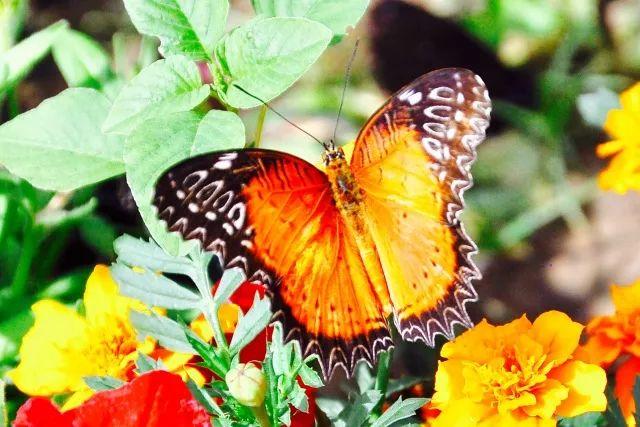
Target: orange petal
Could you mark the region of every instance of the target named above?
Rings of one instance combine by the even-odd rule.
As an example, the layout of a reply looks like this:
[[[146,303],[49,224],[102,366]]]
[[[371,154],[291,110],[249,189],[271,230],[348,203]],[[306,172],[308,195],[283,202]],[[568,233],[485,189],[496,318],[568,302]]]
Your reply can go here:
[[[633,390],[637,377],[640,373],[640,358],[632,357],[619,366],[616,372],[615,394],[619,401],[622,411],[626,418],[635,412],[635,405],[633,395]]]
[[[532,338],[543,345],[547,354],[547,360],[555,362],[555,366],[558,366],[566,361],[577,348],[583,328],[581,324],[573,321],[564,313],[557,311],[549,311],[540,315],[534,322],[529,334]]]
[[[568,388],[556,380],[548,379],[545,382],[535,389],[535,393],[536,401],[534,405],[528,406],[523,408],[523,411],[530,416],[535,416],[548,419],[552,418],[559,404],[568,397],[569,392]]]
[[[600,366],[607,366],[614,362],[620,354],[623,346],[622,341],[616,340],[612,340],[606,336],[601,334],[590,336],[586,343],[578,348],[574,354],[574,358],[589,363],[596,364]]]
[[[640,280],[627,286],[611,285],[611,296],[616,308],[617,313],[630,314],[640,312]]]

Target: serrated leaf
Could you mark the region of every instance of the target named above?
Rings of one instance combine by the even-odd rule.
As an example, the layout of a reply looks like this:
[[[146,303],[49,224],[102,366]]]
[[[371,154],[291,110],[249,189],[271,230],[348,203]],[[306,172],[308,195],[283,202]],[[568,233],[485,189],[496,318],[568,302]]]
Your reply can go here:
[[[291,342],[281,347],[277,347],[272,353],[272,360],[274,372],[277,376],[288,374],[292,367],[292,363],[294,350],[293,342]]]
[[[87,376],[83,377],[83,381],[87,384],[88,387],[95,391],[103,391],[116,389],[122,386],[124,383],[123,381],[113,377],[107,376]]]
[[[600,128],[604,126],[608,113],[611,110],[620,108],[620,102],[618,94],[606,88],[600,87],[595,92],[579,95],[576,101],[577,108],[585,122],[589,125]]]
[[[186,242],[176,233],[167,233],[166,224],[157,218],[157,210],[150,204],[155,190],[155,183],[161,174],[171,166],[187,158],[208,152],[242,147],[244,143],[244,128],[238,116],[233,113],[220,111],[215,113],[210,112],[204,118],[193,112],[184,112],[151,119],[140,125],[126,140],[124,157],[128,183],[145,224],[155,241],[168,253],[174,255],[187,255],[197,246],[194,241]],[[233,132],[214,133],[208,138],[199,138],[196,142],[196,136],[199,126],[206,126],[210,129],[221,128],[227,129],[234,128]]]
[[[260,299],[256,292],[253,303],[247,314],[241,317],[237,324],[230,343],[230,351],[232,355],[239,353],[241,349],[251,342],[258,334],[268,326],[272,316],[269,298]]]
[[[203,85],[197,64],[185,56],[172,56],[165,59],[159,60],[144,68],[140,73],[124,86],[116,98],[103,126],[103,131],[107,132],[127,135],[133,131],[137,125],[152,117],[161,116],[176,112],[187,111],[202,103],[210,95],[210,89],[208,85]]]
[[[403,391],[418,384],[425,382],[428,379],[420,377],[405,376],[395,379],[390,379],[388,383],[386,394],[387,398],[388,397],[398,392]]]
[[[288,398],[291,405],[301,411],[305,413],[309,411],[309,407],[308,400],[305,390],[296,383],[295,383],[292,391]]]
[[[0,54],[0,64],[4,64],[3,78],[0,78],[0,94],[9,88],[14,86],[26,76],[38,62],[40,62],[49,51],[52,45],[61,34],[65,31],[68,26],[67,21],[59,21],[35,33],[20,42],[4,53]]]
[[[140,33],[152,36],[159,37],[161,44],[159,51],[164,57],[175,54],[183,54],[194,60],[204,60],[211,59],[211,54],[216,42],[224,33],[229,5],[227,0],[124,0],[125,7],[134,25]]]
[[[251,94],[267,102],[282,93],[298,79],[319,57],[328,45],[332,36],[331,31],[322,24],[302,18],[273,17],[275,18],[257,18],[237,28],[220,41],[215,51],[216,59],[220,65],[218,72],[222,74],[218,79],[216,88],[220,97],[231,106],[239,108],[251,108],[262,104],[261,102],[246,94],[235,86],[239,86]]]
[[[228,302],[231,297],[240,286],[246,281],[246,277],[240,268],[231,268],[224,271],[214,295],[213,300],[214,309],[216,309],[224,303]]]
[[[190,354],[197,354],[197,352],[187,340],[186,335],[185,327],[174,321],[166,317],[154,313],[146,314],[134,311],[130,311],[130,318],[133,325],[138,333],[138,338],[143,341],[147,336],[156,339],[160,344],[164,348],[178,352]]]
[[[251,0],[256,13],[272,17],[276,16],[295,17],[303,17],[324,24],[332,31],[335,36],[344,35],[349,27],[354,27],[363,15],[369,3],[369,0]]]
[[[156,370],[167,370],[161,360],[156,360],[149,356],[143,353],[138,353],[138,357],[135,362],[138,375],[148,372]]]
[[[168,254],[154,242],[148,242],[128,235],[124,235],[114,240],[114,249],[118,257],[117,261],[132,266],[144,267],[150,270],[176,274],[188,275],[192,274],[193,266],[187,257],[175,257]]]
[[[353,403],[348,405],[340,414],[335,423],[336,427],[355,427],[363,425],[366,420],[373,409],[381,399],[382,395],[379,390],[370,390],[360,395],[359,395]]]
[[[371,427],[387,427],[397,422],[415,415],[416,411],[427,403],[430,399],[420,398],[410,398],[403,401],[401,397],[393,403],[382,415],[371,424]]]
[[[110,67],[110,60],[109,56],[99,43],[83,33],[70,29],[66,29],[55,41],[53,45],[52,54],[57,66],[67,83],[71,87],[88,87],[99,89],[108,81],[114,77]]]
[[[219,406],[207,392],[195,383],[193,379],[189,378],[186,383],[188,388],[197,401],[202,404],[209,413],[216,415],[216,419],[217,419],[226,415],[224,413]]]
[[[364,393],[364,392],[373,388],[375,384],[375,377],[372,373],[371,369],[367,363],[362,361],[356,365],[356,369],[355,373],[356,379],[360,393]]]
[[[25,179],[35,186],[45,189],[60,191],[70,191],[124,173],[124,165],[122,159],[123,139],[118,136],[101,134],[100,125],[107,115],[110,104],[106,97],[96,90],[84,88],[70,88],[52,98],[46,100],[37,107],[0,126],[0,163],[16,175]]]
[[[310,387],[318,388],[323,386],[324,384],[321,378],[315,370],[311,367],[304,363],[301,367],[299,371],[299,375],[304,384]]]
[[[173,281],[162,275],[139,267],[142,271],[139,272],[121,264],[113,264],[110,269],[112,276],[119,286],[120,292],[124,295],[141,301],[147,306],[178,310],[182,310],[197,309],[202,307],[202,300],[201,296],[181,286]]]

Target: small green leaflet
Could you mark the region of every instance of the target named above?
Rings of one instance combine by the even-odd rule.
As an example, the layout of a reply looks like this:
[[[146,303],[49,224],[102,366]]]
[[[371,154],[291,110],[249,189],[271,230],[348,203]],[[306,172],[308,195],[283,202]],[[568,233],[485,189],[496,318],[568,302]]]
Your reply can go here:
[[[210,60],[216,42],[224,33],[229,6],[228,0],[124,0],[125,7],[134,25],[140,33],[152,36],[159,37],[161,44],[159,51],[165,57],[176,54],[183,54],[193,60]]]
[[[88,387],[95,391],[99,391],[112,390],[121,387],[124,383],[123,381],[113,377],[107,376],[87,376],[83,378]]]
[[[246,278],[242,270],[238,268],[231,268],[224,271],[213,297],[213,304],[215,309],[219,308],[224,303],[226,303],[235,292],[246,279]]]
[[[397,422],[413,416],[419,408],[425,405],[430,400],[423,398],[410,398],[403,401],[401,397],[393,403],[382,415],[371,424],[371,427],[387,427],[392,425]]]
[[[109,110],[110,104],[107,98],[96,90],[84,88],[71,88],[50,99],[45,100],[37,107],[0,126],[0,163],[16,175],[28,180],[33,185],[44,189],[60,191],[70,191],[124,173],[124,167],[122,159],[123,141],[122,137],[102,134],[100,127]]]
[[[256,18],[235,29],[218,43],[216,50],[216,59],[219,65],[218,72],[222,75],[216,75],[216,89],[220,98],[233,107],[242,108],[250,108],[260,105],[260,102],[233,86],[238,85],[244,90],[266,102],[281,94],[306,72],[309,67],[318,59],[331,40],[332,33],[325,25],[303,18],[274,17],[274,18]]]
[[[190,354],[197,354],[186,338],[186,327],[166,317],[154,313],[146,314],[134,311],[130,311],[130,318],[138,334],[139,339],[143,340],[148,336],[157,340],[162,347],[178,352]]]
[[[148,242],[128,235],[123,235],[114,241],[114,249],[118,257],[117,262],[132,266],[144,267],[150,270],[176,274],[189,275],[193,273],[193,265],[189,259],[185,257],[175,257],[168,254],[152,241]]]
[[[136,368],[138,375],[151,371],[158,370],[167,370],[165,366],[161,360],[156,360],[145,354],[139,352],[138,357],[136,361]]]
[[[266,297],[261,300],[256,292],[253,303],[246,315],[240,317],[234,332],[230,345],[230,352],[232,356],[236,354],[247,345],[263,330],[268,326],[272,315],[270,307],[270,300]]]
[[[114,101],[113,105],[103,125],[103,130],[107,132],[127,135],[133,131],[135,127],[149,118],[192,109],[209,97],[210,89],[208,85],[203,85],[197,65],[191,60],[184,56],[173,56],[156,62],[143,69],[140,73],[124,86]]]

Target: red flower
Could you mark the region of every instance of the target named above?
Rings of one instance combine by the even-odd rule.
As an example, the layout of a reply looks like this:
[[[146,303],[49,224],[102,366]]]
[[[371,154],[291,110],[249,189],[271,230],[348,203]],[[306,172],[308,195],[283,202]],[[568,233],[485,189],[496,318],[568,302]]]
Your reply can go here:
[[[48,400],[44,398],[30,398],[19,410],[13,427],[143,427],[210,427],[210,417],[205,410],[193,397],[180,377],[165,371],[154,371],[142,375],[117,389],[97,393],[80,406],[63,413]]]

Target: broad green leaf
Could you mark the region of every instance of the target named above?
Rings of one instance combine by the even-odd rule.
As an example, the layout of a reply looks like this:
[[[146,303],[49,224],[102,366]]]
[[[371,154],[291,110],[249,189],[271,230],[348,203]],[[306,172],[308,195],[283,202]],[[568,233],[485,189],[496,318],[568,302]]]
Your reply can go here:
[[[4,73],[4,78],[0,79],[0,93],[20,82],[32,69],[36,64],[42,60],[58,37],[65,31],[68,26],[67,21],[59,21],[36,33],[30,36],[0,55],[0,64],[4,64],[5,72],[0,72],[0,78]]]
[[[140,125],[126,140],[125,160],[128,183],[146,226],[154,239],[164,250],[173,255],[185,255],[191,252],[195,246],[194,242],[185,242],[178,234],[166,232],[166,223],[157,219],[157,210],[151,205],[155,183],[162,173],[171,166],[187,158],[208,152],[242,147],[245,141],[243,125],[239,117],[233,113],[221,111],[211,111],[202,120],[200,115],[193,112],[184,112],[151,119]],[[199,126],[205,126],[212,132],[208,137],[196,138]],[[225,132],[231,128],[235,131]],[[220,129],[220,133],[215,132]]]
[[[382,415],[371,424],[371,427],[387,427],[392,425],[397,422],[405,419],[414,416],[417,410],[428,402],[429,399],[421,398],[410,398],[403,401],[401,397],[393,403]]]
[[[583,119],[587,124],[595,127],[602,128],[606,120],[607,114],[611,110],[620,108],[620,103],[618,95],[613,91],[600,87],[595,92],[583,94],[578,97],[576,103],[578,109]]]
[[[229,300],[229,299],[246,279],[246,278],[243,272],[240,268],[232,268],[224,271],[219,284],[213,297],[213,304],[216,308]]]
[[[186,337],[185,327],[174,321],[166,317],[154,313],[146,314],[134,311],[130,311],[130,319],[138,334],[139,339],[143,340],[147,337],[151,337],[157,340],[162,347],[178,352],[190,354],[197,354],[189,342]]]
[[[135,271],[128,267],[121,264],[114,264],[110,269],[112,276],[117,283],[122,294],[141,301],[148,306],[179,310],[195,309],[200,307],[202,301],[200,295],[194,293],[162,275],[145,269],[141,272]]]
[[[45,189],[61,191],[70,191],[124,173],[122,154],[123,139],[118,136],[104,135],[99,128],[106,117],[110,106],[106,97],[96,90],[83,88],[71,88],[43,102],[37,107],[0,126],[0,163],[13,173],[27,180],[35,186]]]
[[[331,40],[332,33],[325,25],[303,18],[274,17],[265,19],[257,18],[235,29],[219,43],[216,49],[216,58],[219,64],[216,89],[223,100],[234,107],[241,108],[250,108],[260,105],[259,101],[246,94],[234,86],[239,86],[249,93],[267,102],[282,93],[298,79],[320,56]]]
[[[116,389],[122,386],[125,383],[121,380],[113,377],[107,376],[87,376],[83,378],[88,387],[95,391],[103,391]]]
[[[229,5],[227,0],[124,0],[125,7],[134,25],[140,33],[152,36],[158,37],[161,43],[160,52],[164,57],[175,54],[183,54],[195,60],[205,60],[210,59],[215,44],[224,32],[226,23]]]
[[[109,80],[114,78],[110,67],[110,59],[107,53],[100,45],[100,44],[85,34],[75,30],[67,29],[55,40],[52,51],[53,57],[57,65],[65,80],[70,87],[88,87],[99,89]]]
[[[145,267],[151,270],[169,273],[188,275],[192,274],[193,266],[188,258],[184,257],[175,257],[168,254],[153,242],[149,242],[127,235],[123,235],[114,241],[114,250],[118,256],[117,261],[124,263],[130,266]]]
[[[332,30],[335,36],[344,35],[349,27],[355,26],[363,15],[369,3],[369,0],[251,0],[256,13],[266,16],[301,17],[322,23]]]
[[[204,101],[210,95],[210,87],[202,83],[196,63],[184,56],[173,56],[166,59],[158,60],[142,70],[137,76],[124,86],[116,98],[106,120],[103,125],[103,131],[108,132],[128,135],[139,124],[151,118],[177,112],[190,110]]]
[[[256,294],[253,303],[247,314],[241,317],[237,323],[230,345],[230,351],[232,355],[239,353],[241,349],[251,342],[259,333],[267,327],[272,316],[270,305],[270,300],[267,298],[260,299],[257,293]]]

